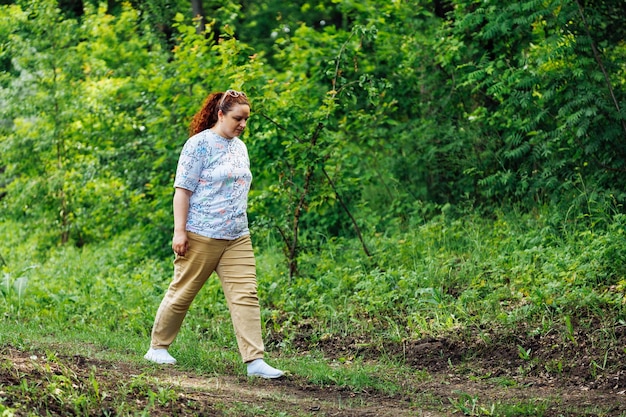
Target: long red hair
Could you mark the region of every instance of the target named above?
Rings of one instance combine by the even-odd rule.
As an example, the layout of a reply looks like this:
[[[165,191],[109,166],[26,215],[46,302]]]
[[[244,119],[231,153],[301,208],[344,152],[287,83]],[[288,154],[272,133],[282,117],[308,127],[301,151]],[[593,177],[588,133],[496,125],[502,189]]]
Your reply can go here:
[[[192,136],[202,131],[212,127],[218,122],[218,111],[220,110],[225,114],[229,112],[235,104],[244,104],[250,106],[250,103],[245,94],[239,92],[235,95],[224,92],[213,92],[207,97],[199,111],[194,116],[189,127],[189,134]]]

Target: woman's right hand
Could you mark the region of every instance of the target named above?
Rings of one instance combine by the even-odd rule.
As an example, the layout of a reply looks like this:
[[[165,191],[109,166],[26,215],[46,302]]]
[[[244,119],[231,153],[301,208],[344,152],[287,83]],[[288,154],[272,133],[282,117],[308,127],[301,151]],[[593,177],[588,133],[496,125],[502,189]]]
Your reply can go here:
[[[180,256],[184,256],[188,249],[188,240],[186,232],[175,232],[172,242],[172,248],[175,253]]]

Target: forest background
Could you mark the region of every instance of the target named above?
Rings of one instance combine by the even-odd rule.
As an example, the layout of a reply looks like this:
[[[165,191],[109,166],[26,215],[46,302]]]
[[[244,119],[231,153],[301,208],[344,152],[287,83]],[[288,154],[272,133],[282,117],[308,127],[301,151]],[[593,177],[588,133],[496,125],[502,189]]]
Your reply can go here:
[[[587,358],[588,378],[595,379],[601,369],[623,369],[618,341],[626,325],[626,107],[626,5],[622,2],[598,0],[275,1],[52,1],[0,1],[0,256],[3,327],[98,329],[148,339],[155,309],[171,276],[172,186],[179,151],[187,138],[188,122],[210,91],[245,90],[252,103],[252,117],[243,136],[250,154],[254,181],[249,203],[249,217],[258,258],[264,323],[270,352],[296,350],[304,328],[310,346],[335,337],[365,339],[369,345],[489,331],[543,336],[555,330],[574,345],[576,328],[588,335],[603,330],[607,356]],[[230,346],[228,314],[217,283],[209,281],[181,335]],[[26,336],[4,332],[5,343],[18,344]]]

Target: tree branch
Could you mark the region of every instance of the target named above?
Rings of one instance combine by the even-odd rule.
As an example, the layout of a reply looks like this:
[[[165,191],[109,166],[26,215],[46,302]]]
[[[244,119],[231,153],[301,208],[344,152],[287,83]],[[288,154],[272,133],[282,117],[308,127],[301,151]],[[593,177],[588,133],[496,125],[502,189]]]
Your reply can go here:
[[[332,188],[335,194],[337,199],[348,216],[350,218],[356,233],[362,245],[364,251],[367,256],[371,258],[372,256],[363,238],[359,227],[354,217],[348,208],[346,204],[339,193],[333,181],[324,167],[321,168],[324,174]]]
[[[261,112],[261,116],[267,120],[281,130],[285,131],[287,133],[288,129],[271,118],[265,114]],[[301,138],[296,135],[292,133],[291,132],[292,137],[298,142],[300,143],[302,142]]]

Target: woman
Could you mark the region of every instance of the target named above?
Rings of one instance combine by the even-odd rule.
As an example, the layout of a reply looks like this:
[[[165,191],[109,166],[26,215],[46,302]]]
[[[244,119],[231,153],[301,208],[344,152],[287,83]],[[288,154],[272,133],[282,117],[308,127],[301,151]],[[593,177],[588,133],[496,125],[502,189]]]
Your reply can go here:
[[[250,105],[245,93],[229,90],[223,93],[211,93],[190,124],[190,135],[181,152],[174,184],[175,190],[173,201],[174,229],[172,248],[176,255],[174,263],[174,277],[157,311],[151,337],[151,347],[143,358],[159,364],[173,364],[177,362],[167,350],[176,337],[191,303],[212,273],[216,272],[220,279],[230,312],[240,353],[247,366],[247,375],[268,378],[282,377],[283,372],[270,366],[263,361],[264,349],[261,332],[260,309],[257,294],[256,268],[247,219],[247,198],[252,178],[246,146],[239,138],[245,127],[250,114]]]

